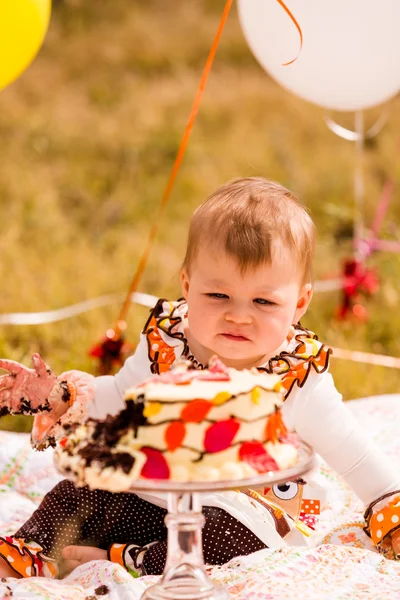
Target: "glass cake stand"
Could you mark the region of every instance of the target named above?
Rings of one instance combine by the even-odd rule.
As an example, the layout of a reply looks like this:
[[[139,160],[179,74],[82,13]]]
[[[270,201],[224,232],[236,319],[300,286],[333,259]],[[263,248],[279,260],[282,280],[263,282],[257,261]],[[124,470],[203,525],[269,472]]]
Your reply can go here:
[[[167,507],[168,513],[164,519],[168,530],[168,541],[167,558],[163,575],[160,581],[146,590],[140,600],[229,600],[230,596],[224,588],[215,586],[206,573],[202,550],[202,528],[205,522],[202,512],[201,493],[234,490],[249,488],[256,489],[266,485],[283,483],[303,475],[315,466],[315,454],[309,445],[301,443],[299,450],[299,459],[295,466],[284,470],[268,472],[260,476],[238,481],[195,482],[184,483],[161,480],[137,480],[130,489],[131,492],[165,492],[167,496]]]

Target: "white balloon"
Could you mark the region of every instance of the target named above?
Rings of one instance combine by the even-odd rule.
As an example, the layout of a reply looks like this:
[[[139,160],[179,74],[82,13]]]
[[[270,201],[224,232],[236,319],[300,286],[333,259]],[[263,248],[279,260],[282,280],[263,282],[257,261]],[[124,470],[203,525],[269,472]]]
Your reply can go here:
[[[287,66],[282,65],[298,55],[300,44],[300,36],[293,22],[276,0],[238,0],[239,18],[247,41],[255,56],[267,72],[284,87],[301,97],[325,108],[347,111],[365,109],[387,101],[400,90],[400,0],[286,0],[286,5],[295,17],[303,32],[303,46],[297,61]]]

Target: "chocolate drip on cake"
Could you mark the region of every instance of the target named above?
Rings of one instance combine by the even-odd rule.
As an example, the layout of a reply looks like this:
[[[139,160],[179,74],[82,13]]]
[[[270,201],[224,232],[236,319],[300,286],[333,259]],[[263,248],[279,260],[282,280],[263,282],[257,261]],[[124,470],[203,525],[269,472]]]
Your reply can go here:
[[[98,445],[89,443],[87,446],[79,450],[78,454],[86,461],[87,466],[91,464],[93,461],[100,462],[103,468],[112,467],[117,467],[127,474],[130,472],[135,462],[135,458],[130,454],[125,452],[123,453],[111,453],[109,449],[100,447]]]
[[[123,435],[124,435],[133,427],[135,437],[136,437],[138,427],[147,425],[148,422],[143,413],[144,407],[143,397],[138,397],[135,401],[127,399],[125,408],[121,412],[116,415],[108,415],[104,421],[93,420],[96,424],[93,434],[93,440],[98,445],[103,445],[107,447],[113,447]]]

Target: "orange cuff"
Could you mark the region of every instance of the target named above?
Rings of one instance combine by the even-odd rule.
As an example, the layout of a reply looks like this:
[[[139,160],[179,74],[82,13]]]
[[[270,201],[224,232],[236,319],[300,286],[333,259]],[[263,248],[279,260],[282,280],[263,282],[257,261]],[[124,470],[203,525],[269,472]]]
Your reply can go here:
[[[366,524],[365,531],[371,538],[374,544],[379,545],[388,536],[395,531],[400,528],[400,496],[398,490],[379,499],[370,505],[365,513]]]
[[[125,568],[126,568],[125,562],[124,559],[124,553],[127,546],[127,544],[112,544],[108,549],[108,558],[110,561],[118,564]]]
[[[42,547],[34,542],[29,543],[25,543],[23,539],[8,537],[0,537],[0,554],[14,571],[23,577],[40,576],[55,578],[58,571],[56,562],[41,555]]]

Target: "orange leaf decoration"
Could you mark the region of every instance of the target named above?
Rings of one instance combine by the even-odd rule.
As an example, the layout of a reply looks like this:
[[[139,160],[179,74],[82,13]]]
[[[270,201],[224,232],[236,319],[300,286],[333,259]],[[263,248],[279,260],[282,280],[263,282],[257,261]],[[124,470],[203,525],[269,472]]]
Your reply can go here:
[[[268,441],[274,442],[278,441],[280,437],[285,435],[288,432],[283,422],[280,410],[277,410],[275,413],[269,416],[266,427],[266,436]]]
[[[204,420],[204,419],[212,407],[213,405],[209,401],[201,399],[196,399],[191,401],[185,406],[181,412],[181,419],[185,422],[190,422],[199,423]]]
[[[183,441],[186,434],[186,429],[184,424],[180,421],[174,421],[166,428],[164,436],[167,447],[169,451],[173,451],[180,447]]]

